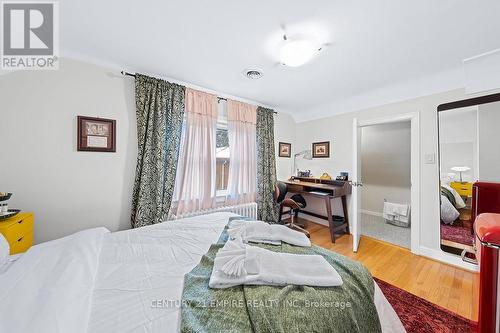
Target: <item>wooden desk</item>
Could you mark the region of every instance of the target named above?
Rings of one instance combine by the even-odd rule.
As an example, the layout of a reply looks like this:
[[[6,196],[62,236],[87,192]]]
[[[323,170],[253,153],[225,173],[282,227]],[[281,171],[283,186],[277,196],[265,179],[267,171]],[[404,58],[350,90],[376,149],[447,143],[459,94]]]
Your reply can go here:
[[[287,184],[289,193],[297,193],[306,196],[311,196],[323,199],[325,203],[327,214],[327,216],[325,216],[305,210],[300,210],[302,213],[322,219],[328,220],[331,238],[332,242],[335,243],[335,233],[342,230],[346,233],[349,233],[349,223],[346,196],[351,194],[352,190],[351,184],[345,181],[329,180],[325,180],[317,178],[303,177],[295,177],[283,182]],[[341,197],[344,217],[344,222],[337,222],[333,220],[331,203],[331,199]],[[281,207],[280,218],[283,213]]]

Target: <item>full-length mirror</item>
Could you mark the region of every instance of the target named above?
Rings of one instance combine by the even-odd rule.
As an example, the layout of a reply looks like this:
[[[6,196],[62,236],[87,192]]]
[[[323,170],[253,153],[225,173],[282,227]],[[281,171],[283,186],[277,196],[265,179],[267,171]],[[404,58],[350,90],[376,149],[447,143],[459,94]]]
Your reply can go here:
[[[478,181],[491,182],[500,182],[500,95],[496,101],[494,95],[442,105],[438,110],[439,140],[440,204],[441,248],[449,253],[459,254],[465,249],[473,252],[473,245],[474,239],[472,207],[473,203],[473,184]]]

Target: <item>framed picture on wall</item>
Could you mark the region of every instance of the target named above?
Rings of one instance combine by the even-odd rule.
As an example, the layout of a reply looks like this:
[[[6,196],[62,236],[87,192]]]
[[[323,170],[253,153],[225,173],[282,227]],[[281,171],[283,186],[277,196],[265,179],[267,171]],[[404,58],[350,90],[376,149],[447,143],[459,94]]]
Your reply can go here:
[[[289,143],[279,142],[279,157],[286,157],[290,158],[291,156],[291,144]]]
[[[116,120],[91,117],[81,116],[77,116],[77,151],[116,152]]]
[[[314,158],[329,158],[330,156],[330,144],[329,140],[324,142],[317,142],[312,144],[313,159]]]

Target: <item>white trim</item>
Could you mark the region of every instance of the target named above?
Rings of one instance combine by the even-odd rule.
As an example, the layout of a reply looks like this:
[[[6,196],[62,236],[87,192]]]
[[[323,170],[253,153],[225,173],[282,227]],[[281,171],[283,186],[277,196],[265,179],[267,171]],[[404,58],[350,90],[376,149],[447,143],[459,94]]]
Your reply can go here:
[[[480,126],[479,109],[479,105],[477,105],[476,108],[476,143],[475,141],[476,149],[476,165],[473,166],[476,170],[476,172],[477,180],[481,179],[480,176],[480,148]],[[438,140],[439,142],[439,138],[438,136]],[[500,275],[499,273],[499,277],[500,279]],[[500,297],[499,300],[500,302]]]
[[[497,49],[496,49],[479,54],[468,58],[463,59],[463,63],[467,62],[468,61],[473,60],[486,56],[494,54],[500,52],[500,48],[499,48]]]
[[[360,211],[362,206],[361,188],[357,183],[355,187],[353,184],[351,198],[352,196],[351,205],[352,205],[351,224],[350,229],[353,236],[353,253],[358,251],[362,231],[361,230],[361,215]],[[358,118],[353,118],[353,133],[352,143],[353,147],[352,178],[353,182],[362,183],[361,174],[361,144],[362,136],[361,127]]]
[[[479,266],[468,263],[462,261],[461,257],[451,254],[445,252],[441,250],[437,250],[422,246],[419,250],[420,250],[420,255],[425,257],[445,263],[453,266],[475,272],[479,272]]]
[[[411,121],[414,117],[418,117],[419,116],[418,112],[409,112],[411,113],[407,113],[390,116],[383,117],[372,119],[365,120],[361,120],[358,122],[358,126],[361,127],[384,124],[403,122],[407,121]]]
[[[410,121],[411,125],[411,208],[411,252],[417,255],[421,253],[420,248],[420,230],[421,226],[420,215],[420,204],[421,200],[420,183],[421,178],[420,163],[420,116],[419,112],[411,112],[397,115],[358,121],[358,127],[363,127],[382,124]],[[355,210],[352,214],[356,214]]]
[[[361,213],[373,216],[379,217],[383,217],[383,213],[379,212],[372,211],[363,209],[360,209]]]

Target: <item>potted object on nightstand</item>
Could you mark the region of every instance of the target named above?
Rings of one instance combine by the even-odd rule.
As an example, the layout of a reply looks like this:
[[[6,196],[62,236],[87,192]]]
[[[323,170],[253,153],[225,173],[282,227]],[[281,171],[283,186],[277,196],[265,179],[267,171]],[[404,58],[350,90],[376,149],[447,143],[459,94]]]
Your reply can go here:
[[[0,221],[10,218],[16,215],[20,212],[20,210],[14,209],[9,209],[8,206],[7,202],[10,198],[12,195],[12,193],[0,192]]]
[[[16,209],[8,209],[7,201],[12,195],[12,193],[8,193],[0,192],[0,207],[2,210],[0,213],[0,234],[2,234],[9,244],[10,248],[10,255],[27,251],[31,246],[33,241],[34,217],[32,213],[20,213],[20,210]]]

